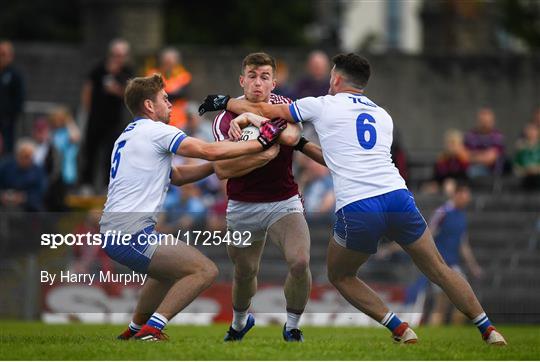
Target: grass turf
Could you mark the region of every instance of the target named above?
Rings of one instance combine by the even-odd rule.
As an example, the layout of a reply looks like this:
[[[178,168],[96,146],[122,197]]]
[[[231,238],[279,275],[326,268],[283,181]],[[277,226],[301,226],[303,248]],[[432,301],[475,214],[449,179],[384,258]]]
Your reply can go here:
[[[499,326],[510,345],[503,348],[486,346],[481,340],[475,327],[421,327],[415,329],[420,339],[418,345],[399,345],[392,343],[388,331],[382,328],[304,327],[304,333],[306,341],[302,343],[285,343],[281,337],[281,328],[277,326],[265,327],[256,326],[242,342],[228,343],[221,342],[227,327],[223,325],[203,326],[171,326],[166,329],[171,341],[164,343],[118,341],[113,338],[122,331],[123,326],[99,325],[47,325],[40,323],[0,322],[0,359],[5,360],[191,360],[540,360],[540,328],[536,326]]]

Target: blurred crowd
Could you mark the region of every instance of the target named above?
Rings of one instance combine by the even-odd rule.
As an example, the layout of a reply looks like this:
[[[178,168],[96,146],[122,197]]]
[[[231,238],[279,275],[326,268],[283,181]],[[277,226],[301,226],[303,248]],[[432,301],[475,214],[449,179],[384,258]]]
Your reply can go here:
[[[66,201],[68,195],[105,195],[110,167],[110,156],[114,142],[130,120],[123,104],[123,93],[127,80],[135,76],[160,72],[165,80],[166,90],[173,105],[171,124],[183,130],[189,135],[213,142],[211,120],[198,117],[197,100],[190,97],[190,85],[194,76],[183,66],[181,53],[173,47],[162,49],[155,62],[147,62],[138,73],[130,59],[130,44],[123,39],[112,40],[103,60],[88,71],[81,92],[80,107],[77,114],[84,115],[75,119],[73,110],[63,106],[54,107],[48,114],[33,118],[29,134],[16,133],[24,111],[25,93],[25,76],[17,69],[14,46],[7,39],[0,42],[0,205],[3,209],[34,211],[64,211],[70,209],[70,203]],[[449,129],[445,132],[443,147],[433,166],[433,178],[425,181],[420,189],[424,192],[443,192],[449,180],[493,180],[505,176],[517,179],[525,190],[540,190],[540,108],[532,115],[530,120],[523,125],[513,154],[508,153],[504,135],[496,128],[496,115],[490,107],[483,107],[478,110],[475,123],[470,130]],[[226,206],[225,182],[214,175],[202,181],[181,187],[170,187],[164,205],[164,214],[159,223],[163,231],[188,228],[203,224],[212,229],[223,229]],[[327,94],[330,63],[327,53],[315,51],[307,56],[305,72],[294,85],[290,83],[287,63],[278,60],[276,93],[295,99],[307,96],[319,96]],[[295,163],[295,176],[303,195],[307,213],[333,214],[334,197],[331,177],[327,169],[299,154]],[[397,133],[392,150],[394,161],[403,177],[408,179],[407,154]],[[317,139],[309,124],[305,130],[307,139]],[[186,163],[199,161],[177,157],[174,163]]]
[[[425,186],[425,190],[432,191],[445,188],[446,183],[453,180],[464,181],[469,181],[474,185],[475,180],[496,180],[505,175],[513,175],[520,181],[522,189],[529,190],[540,190],[540,141],[539,137],[540,123],[540,108],[538,108],[529,121],[522,128],[515,146],[515,151],[513,155],[508,153],[504,135],[496,128],[496,117],[494,112],[490,107],[479,108],[476,117],[476,124],[469,130],[464,132],[457,129],[450,129],[445,132],[443,145],[445,149],[438,155],[434,168],[432,181]]]

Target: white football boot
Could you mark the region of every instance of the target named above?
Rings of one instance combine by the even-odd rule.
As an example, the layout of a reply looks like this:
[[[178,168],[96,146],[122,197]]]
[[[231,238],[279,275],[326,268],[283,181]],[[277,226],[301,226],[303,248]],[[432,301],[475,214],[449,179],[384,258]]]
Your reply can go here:
[[[393,340],[397,343],[410,344],[415,344],[418,342],[418,338],[415,332],[409,327],[408,323],[404,322],[402,322],[399,326],[395,328],[392,336]]]
[[[493,327],[491,325],[482,336],[484,340],[488,345],[503,346],[507,345],[507,343],[503,336]]]

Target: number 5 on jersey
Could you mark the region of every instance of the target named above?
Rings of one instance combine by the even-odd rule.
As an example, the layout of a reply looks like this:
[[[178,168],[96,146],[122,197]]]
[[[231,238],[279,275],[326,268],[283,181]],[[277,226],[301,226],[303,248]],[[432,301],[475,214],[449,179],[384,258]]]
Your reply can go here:
[[[124,147],[127,142],[128,141],[124,140],[118,143],[114,156],[111,167],[111,177],[114,179],[116,176],[119,166],[121,159],[121,155],[120,150]]]
[[[370,123],[376,123],[375,119],[369,114],[365,113],[362,113],[357,117],[356,124],[357,137],[360,144],[363,148],[368,150],[373,148],[376,143],[377,137],[376,128]],[[366,139],[366,135],[368,136]]]

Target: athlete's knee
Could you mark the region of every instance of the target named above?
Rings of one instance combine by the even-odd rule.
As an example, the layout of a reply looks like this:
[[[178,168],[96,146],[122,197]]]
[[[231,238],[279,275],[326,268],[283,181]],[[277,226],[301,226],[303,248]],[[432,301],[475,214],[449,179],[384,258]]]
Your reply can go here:
[[[329,266],[327,271],[327,275],[328,279],[333,286],[339,289],[342,285],[346,283],[350,280],[354,278],[356,278],[356,273],[351,273],[340,269],[335,267],[331,267]]]
[[[309,256],[299,256],[290,262],[289,267],[289,271],[291,275],[292,276],[296,278],[300,278],[305,276],[309,269]]]
[[[212,262],[208,269],[207,270],[207,278],[213,282],[218,278],[219,274],[219,270],[217,266],[217,265]]]
[[[217,267],[213,262],[208,260],[208,261],[199,265],[196,271],[196,274],[199,275],[203,282],[204,287],[206,288],[213,284],[214,282],[217,278],[219,274],[219,271]]]
[[[328,273],[328,278],[330,282],[333,286],[339,290],[343,286],[347,284],[356,277],[351,275],[339,274],[334,274]]]
[[[242,281],[251,280],[257,277],[259,269],[259,266],[256,264],[252,264],[245,263],[241,264],[236,264],[235,267],[234,278],[238,281]]]

